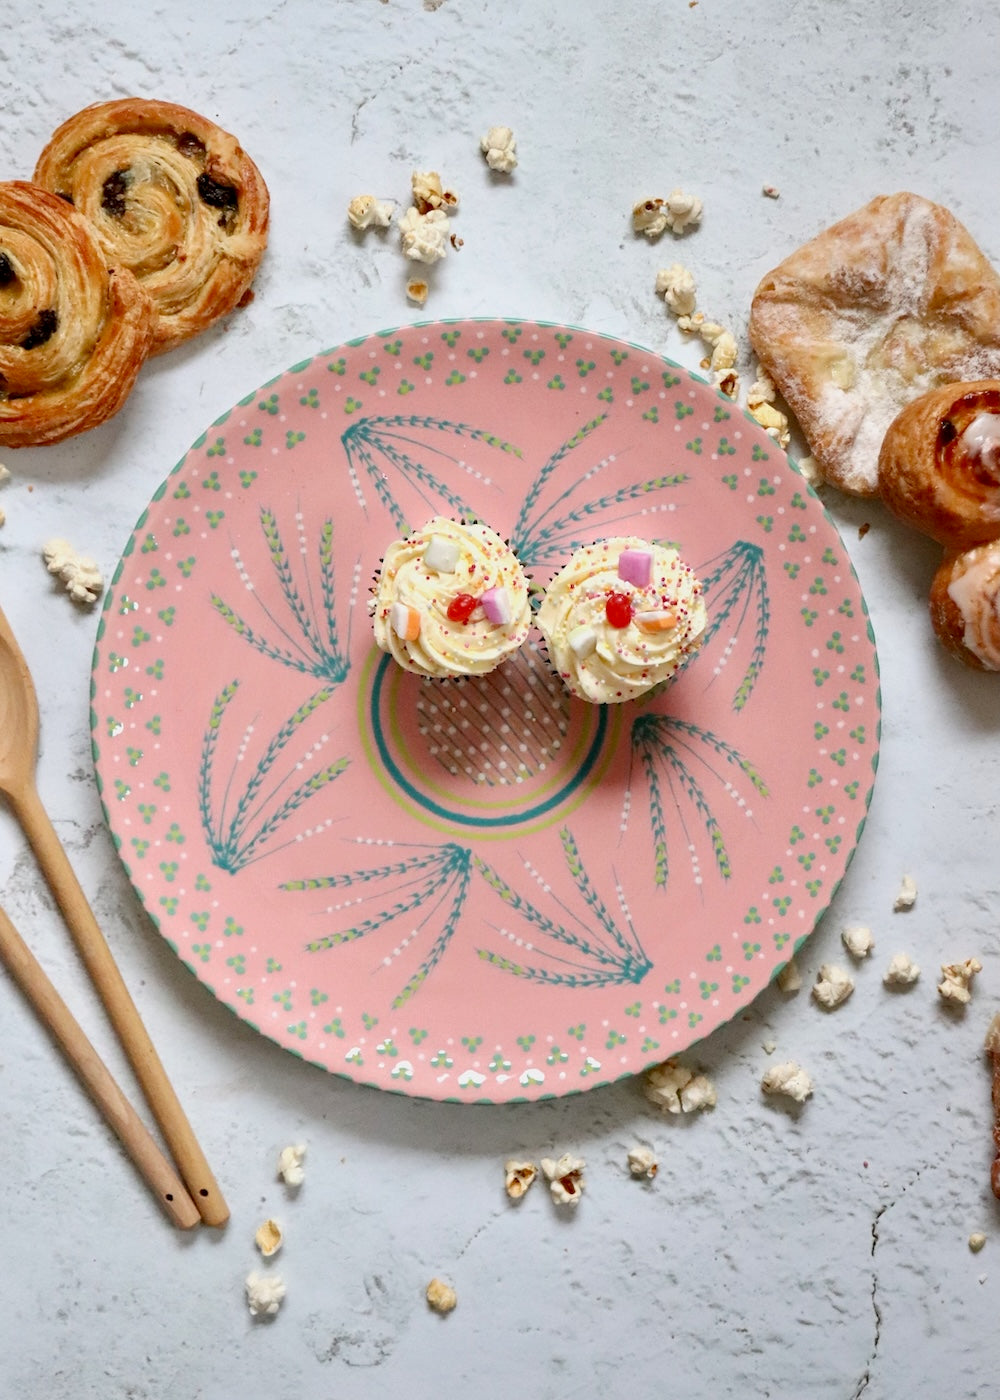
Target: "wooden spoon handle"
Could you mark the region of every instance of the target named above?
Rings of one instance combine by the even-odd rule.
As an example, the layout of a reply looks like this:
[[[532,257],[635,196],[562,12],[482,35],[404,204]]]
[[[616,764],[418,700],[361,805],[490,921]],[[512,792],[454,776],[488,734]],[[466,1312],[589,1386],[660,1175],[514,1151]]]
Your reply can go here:
[[[86,968],[134,1070],[173,1159],[205,1224],[222,1227],[229,1218],[229,1210],[186,1116],[64,850],[33,785],[27,783],[9,797],[60,908]]]
[[[173,1223],[185,1230],[200,1223],[200,1213],[179,1178],[126,1098],[74,1017],[4,911],[0,908],[0,956],[18,985],[56,1041],[140,1173],[151,1188]]]

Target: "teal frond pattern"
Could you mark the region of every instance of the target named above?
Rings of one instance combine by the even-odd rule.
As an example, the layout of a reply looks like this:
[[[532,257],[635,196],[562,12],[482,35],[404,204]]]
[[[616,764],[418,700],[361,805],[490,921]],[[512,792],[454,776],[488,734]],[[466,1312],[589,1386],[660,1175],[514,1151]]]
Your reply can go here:
[[[734,692],[733,709],[740,712],[750,699],[764,663],[770,616],[770,605],[763,549],[751,543],[739,539],[726,551],[701,565],[697,571],[703,583],[708,620],[703,647],[722,631],[728,637],[719,668],[727,664],[737,644],[745,636],[747,620],[751,619],[750,655]]]
[[[427,929],[435,929],[432,946],[392,1001],[394,1010],[404,1005],[422,986],[447,949],[459,923],[470,884],[472,851],[453,842],[425,849],[398,862],[342,874],[301,879],[281,884],[281,890],[300,892],[323,890],[351,891],[345,903],[354,908],[365,903],[382,905],[364,918],[310,941],[306,946],[309,952],[320,952],[365,938],[401,919],[413,917],[415,923],[397,947],[395,958]]]
[[[405,482],[417,493],[427,516],[444,513],[460,517],[479,517],[462,494],[447,484],[443,477],[462,465],[458,452],[449,450],[448,437],[481,444],[500,453],[522,456],[518,448],[494,434],[467,424],[417,415],[396,415],[359,418],[341,437],[357,498],[364,507],[362,477],[367,479],[401,535],[415,523],[400,500],[400,485]],[[479,484],[470,470],[470,485]],[[433,469],[424,459],[438,464]]]
[[[417,993],[450,945],[465,907],[474,873],[505,903],[507,920],[521,922],[523,935],[504,925],[496,927],[496,933],[513,943],[516,953],[477,947],[477,956],[494,968],[540,984],[580,987],[637,984],[652,967],[641,946],[619,885],[620,920],[619,924],[593,887],[572,833],[564,828],[559,834],[564,858],[580,897],[582,909],[576,913],[557,901],[565,922],[543,912],[510,885],[498,871],[467,848],[452,842],[419,851],[397,862],[341,874],[293,880],[279,886],[287,892],[348,891],[345,901],[323,912],[325,916],[346,908],[367,907],[372,912],[308,942],[307,951],[317,953],[356,942],[403,920],[414,921],[385,963],[396,960],[417,939],[429,933],[432,945],[391,1002],[397,1010]]]
[[[572,832],[566,827],[559,832],[563,855],[583,907],[582,916],[555,900],[567,919],[564,923],[545,913],[520,894],[497,870],[476,856],[475,865],[491,889],[503,901],[508,918],[519,921],[520,934],[504,925],[495,930],[512,944],[510,951],[501,952],[484,947],[477,949],[479,958],[493,967],[534,983],[578,988],[641,983],[652,966],[639,941],[620,884],[616,881],[622,928],[593,887]]]
[[[525,496],[510,541],[512,547],[526,566],[540,566],[561,561],[576,549],[615,532],[617,522],[634,516],[636,503],[651,494],[679,485],[689,479],[685,473],[670,473],[641,478],[604,493],[594,495],[594,479],[615,464],[613,455],[607,456],[590,465],[581,464],[579,470],[565,472],[570,482],[549,503],[541,504],[545,486],[571,453],[588,443],[606,421],[606,415],[602,414],[583,425],[551,455],[542,467]]]
[[[219,741],[226,715],[240,690],[238,679],[227,684],[215,699],[203,737],[198,775],[199,809],[203,831],[215,865],[233,873],[288,843],[273,844],[273,839],[302,805],[344,773],[350,760],[344,756],[320,767],[302,782],[299,775],[326,741],[321,738],[303,753],[286,753],[312,715],[334,692],[334,687],[321,689],[295,710],[270,739],[239,792],[238,781],[248,755],[253,725],[249,726],[225,773],[219,774]]]
[[[298,579],[274,512],[265,506],[260,513],[260,523],[277,586],[277,594],[251,579],[237,547],[231,551],[241,581],[280,641],[255,630],[243,615],[216,593],[211,596],[212,609],[250,646],[267,657],[293,669],[336,684],[344,681],[350,668],[347,653],[350,633],[342,644],[337,621],[334,569],[334,526],[329,517],[321,525],[315,547],[317,582],[305,566],[308,552],[303,523],[297,522],[298,556],[303,568]]]
[[[631,731],[632,760],[645,778],[648,796],[650,833],[653,841],[654,879],[657,889],[665,889],[671,872],[667,813],[681,825],[683,849],[689,853],[694,874],[700,874],[698,851],[706,846],[721,878],[728,880],[732,874],[732,864],[722,825],[705,792],[708,779],[743,811],[747,803],[742,791],[726,776],[726,768],[736,768],[756,795],[765,799],[769,790],[753,763],[720,737],[688,721],[665,714],[645,714],[634,720]]]

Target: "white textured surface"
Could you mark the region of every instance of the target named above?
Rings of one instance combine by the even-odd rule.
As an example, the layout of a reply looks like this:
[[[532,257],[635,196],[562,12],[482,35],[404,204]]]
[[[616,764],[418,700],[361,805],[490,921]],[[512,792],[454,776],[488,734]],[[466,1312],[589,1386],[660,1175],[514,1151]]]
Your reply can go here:
[[[772,990],[691,1056],[715,1078],[719,1106],[690,1120],[659,1117],[629,1082],[557,1103],[488,1109],[435,1106],[359,1089],[300,1064],[238,1022],[194,982],[142,918],[103,827],[88,751],[88,670],[98,614],[76,610],[45,576],[39,550],[49,535],[66,535],[110,572],[139,512],[196,435],[240,397],[302,357],[355,335],[420,318],[403,296],[407,270],[392,235],[351,236],[344,211],[356,192],[405,199],[411,168],[437,167],[460,193],[463,248],[435,270],[426,315],[511,314],[574,322],[698,362],[652,294],[656,268],[679,257],[697,274],[701,307],[743,335],[749,298],[761,274],[815,231],[879,193],[908,187],[947,204],[1000,262],[999,11],[978,1],[867,4],[558,0],[316,0],[66,6],[62,0],[8,0],[2,24],[0,178],[27,177],[53,126],[87,102],[135,92],[184,102],[238,133],[272,189],[272,240],[252,305],[223,327],[145,369],[127,409],[104,429],[56,448],[7,454],[16,478],[0,489],[0,597],[31,664],[42,699],[41,790],[234,1211],[225,1232],[173,1233],[7,979],[0,982],[2,1394],[33,1400],[227,1400],[233,1397],[511,1396],[804,1397],[835,1400],[996,1396],[999,1208],[989,1193],[989,1088],[981,1037],[1000,994],[998,816],[1000,680],[968,674],[935,646],[924,613],[935,548],[889,522],[878,506],[829,500],[867,593],[883,664],[884,734],[879,780],[865,838],[832,909],[804,953],[805,987],[791,998]],[[20,833],[0,810],[0,897],[123,1082],[131,1082]],[[517,1208],[502,1195],[505,1156],[584,1155],[587,1195],[567,1219],[539,1182]],[[629,230],[632,203],[680,185],[704,198],[704,224],[682,241],[650,245]],[[287,1300],[277,1319],[254,1323],[241,1293],[265,1216],[281,1221]],[[807,991],[820,963],[843,958],[840,929],[857,921],[873,928],[877,944],[847,1005],[826,1016]],[[985,965],[964,1016],[937,1003],[937,965],[974,955]],[[762,1097],[759,1078],[771,1060],[798,1059],[816,1083],[805,1106]],[[521,161],[512,180],[490,175],[477,148],[480,135],[497,122],[514,127]],[[308,1142],[305,1185],[292,1197],[274,1175],[280,1147]],[[907,950],[925,970],[912,990],[885,990],[880,975],[894,951]],[[423,1290],[435,1274],[456,1285],[457,1311],[432,1315]],[[630,1178],[627,1151],[645,1142],[661,1159],[655,1182]],[[919,899],[908,914],[891,910],[904,871],[916,877]]]

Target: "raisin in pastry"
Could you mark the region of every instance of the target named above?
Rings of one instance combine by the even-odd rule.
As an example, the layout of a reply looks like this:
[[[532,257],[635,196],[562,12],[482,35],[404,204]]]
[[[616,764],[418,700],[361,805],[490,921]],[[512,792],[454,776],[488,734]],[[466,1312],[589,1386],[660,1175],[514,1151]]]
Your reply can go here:
[[[0,183],[0,446],[11,448],[54,443],[96,426],[118,411],[126,399],[153,344],[155,317],[153,304],[133,275],[122,267],[110,271],[92,225],[63,200],[27,181]]]
[[[112,266],[128,268],[141,282],[157,309],[154,353],[165,351],[200,333],[239,304],[248,291],[266,247],[269,215],[269,193],[259,170],[233,137],[209,120],[181,106],[162,101],[128,98],[91,105],[59,126],[41,154],[34,175],[35,181],[69,202],[91,221]]]

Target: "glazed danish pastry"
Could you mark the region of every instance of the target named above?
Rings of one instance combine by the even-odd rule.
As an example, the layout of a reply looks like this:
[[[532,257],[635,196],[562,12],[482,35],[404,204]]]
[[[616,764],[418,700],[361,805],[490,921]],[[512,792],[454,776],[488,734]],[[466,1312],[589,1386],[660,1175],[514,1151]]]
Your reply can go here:
[[[73,204],[92,223],[110,264],[131,270],[153,300],[157,312],[154,353],[165,351],[200,333],[238,305],[248,291],[266,247],[270,199],[261,173],[233,137],[209,120],[181,106],[162,101],[128,98],[91,105],[58,127],[37,161],[34,181]]]
[[[967,231],[947,209],[912,193],[879,197],[810,240],[761,280],[752,301],[749,335],[762,365],[794,412],[824,477],[845,492],[868,497],[878,493],[878,457],[883,436],[894,417],[914,398],[944,383],[1000,377],[1000,278]]]
[[[930,595],[930,610],[933,627],[939,639],[950,652],[975,669],[995,672],[1000,671],[1000,540],[995,540],[946,557],[933,579]]]
[[[55,195],[28,182],[0,183],[0,447],[18,447],[54,443],[99,425],[121,408],[152,345],[155,314],[151,300],[126,269],[110,270],[91,224]]]
[[[879,491],[886,505],[897,516],[950,549],[960,550],[1000,535],[1000,378],[969,383],[946,385],[926,393],[905,408],[888,427],[879,455]]]
[[[935,632],[945,648],[967,664],[980,670],[1000,671],[1000,379],[946,385],[920,396],[895,418],[886,433],[879,456],[879,486],[884,503],[902,520],[945,546],[947,552],[933,580],[930,593],[930,613]]]

